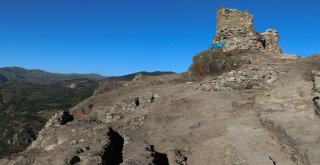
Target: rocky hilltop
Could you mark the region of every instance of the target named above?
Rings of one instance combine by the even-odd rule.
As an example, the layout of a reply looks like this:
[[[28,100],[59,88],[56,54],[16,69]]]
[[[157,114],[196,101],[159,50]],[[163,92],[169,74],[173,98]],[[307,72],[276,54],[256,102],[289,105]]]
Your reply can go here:
[[[273,46],[272,50],[263,45],[259,46],[260,40],[253,40],[258,34],[252,33],[252,42],[244,42],[253,31],[249,25],[249,30],[240,33],[251,33],[244,36],[236,35],[235,39],[227,43],[224,50],[207,50],[196,55],[193,63],[188,72],[181,74],[164,75],[153,77],[145,76],[133,81],[107,81],[101,84],[98,90],[91,97],[67,111],[55,114],[40,132],[37,138],[28,149],[16,156],[0,160],[0,164],[21,165],[35,164],[80,165],[102,164],[111,165],[142,165],[146,164],[163,165],[171,164],[184,165],[206,165],[210,164],[225,165],[237,164],[246,165],[313,165],[320,164],[319,150],[320,124],[319,114],[320,110],[320,56],[316,55],[304,58],[291,57],[280,54],[280,50]],[[237,13],[251,20],[251,15],[230,9],[219,8],[218,12]],[[237,44],[242,50],[234,49],[227,51],[236,40],[243,40],[242,46]],[[255,43],[256,47],[248,46]]]

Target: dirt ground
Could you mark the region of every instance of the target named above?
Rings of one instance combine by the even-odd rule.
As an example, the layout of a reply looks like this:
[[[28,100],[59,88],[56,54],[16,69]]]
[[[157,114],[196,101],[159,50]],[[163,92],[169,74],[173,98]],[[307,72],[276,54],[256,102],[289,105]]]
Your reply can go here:
[[[320,140],[320,119],[315,113],[316,107],[313,100],[315,93],[314,89],[315,83],[311,75],[311,70],[315,67],[310,64],[319,58],[315,57],[303,59],[292,59],[280,63],[272,62],[258,62],[244,67],[233,73],[226,73],[225,79],[214,79],[213,81],[229,81],[229,79],[236,79],[238,72],[251,67],[273,69],[277,75],[266,79],[255,79],[255,85],[243,89],[231,88],[218,88],[222,90],[201,90],[201,84],[211,81],[209,78],[200,82],[189,82],[179,79],[180,75],[166,75],[155,77],[146,77],[130,82],[106,82],[99,88],[93,96],[70,110],[75,119],[62,126],[58,124],[52,124],[44,129],[35,143],[17,159],[7,160],[1,160],[0,164],[40,164],[48,159],[44,155],[55,152],[53,159],[65,160],[55,164],[71,164],[71,157],[64,156],[66,151],[80,158],[73,164],[93,164],[91,160],[92,155],[85,152],[77,153],[78,148],[71,145],[72,140],[83,139],[79,146],[92,145],[92,148],[98,148],[114,146],[112,156],[101,157],[94,160],[103,164],[118,164],[116,163],[106,163],[106,159],[118,159],[112,162],[127,164],[149,164],[232,165],[303,165],[313,165],[320,164],[319,150]],[[107,130],[109,140],[99,146],[94,142],[97,132],[86,132],[68,135],[68,130],[84,128],[88,129],[98,128]],[[48,136],[58,136],[61,140],[54,140]],[[52,121],[59,121],[59,116],[53,117]],[[62,140],[67,138],[71,139],[68,143]],[[44,150],[48,145],[52,148]],[[96,123],[89,125],[85,122]],[[98,150],[95,154],[102,152]]]

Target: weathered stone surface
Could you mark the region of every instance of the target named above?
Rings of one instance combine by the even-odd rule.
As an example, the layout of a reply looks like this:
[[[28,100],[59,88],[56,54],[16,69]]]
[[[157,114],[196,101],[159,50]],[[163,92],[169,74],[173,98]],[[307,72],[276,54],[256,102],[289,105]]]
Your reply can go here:
[[[102,123],[92,122],[94,123],[78,121],[70,122],[65,125],[61,125],[59,120],[57,120],[63,116],[62,112],[61,114],[57,114],[49,121],[44,129],[39,133],[39,137],[37,139],[21,156],[16,159],[10,161],[8,164],[17,165],[24,165],[35,164],[33,165],[49,164],[60,165],[75,164],[78,162],[89,165],[94,164],[100,164],[104,162],[104,153],[111,147],[113,147],[110,135],[110,129]]]
[[[281,53],[282,51],[282,50],[278,44],[279,38],[280,38],[278,32],[274,29],[267,29],[266,32],[261,33],[263,40],[263,45],[265,50],[271,52],[277,52]]]
[[[320,161],[319,155],[320,153],[319,149],[320,145],[318,141],[320,134],[320,121],[316,118],[303,113],[293,113],[276,112],[272,113],[262,113],[260,117],[261,122],[270,130],[274,131],[276,135],[282,142],[287,144],[293,148],[298,157],[303,163],[305,165],[309,165],[318,164]]]
[[[292,160],[288,159],[286,154],[282,153],[280,147],[276,148],[272,147],[268,144],[272,144],[276,146],[280,146],[278,142],[274,141],[272,136],[263,128],[257,128],[250,125],[235,122],[227,126],[226,131],[226,146],[226,164],[246,164],[253,165],[257,164],[270,165],[275,164],[272,162],[276,162],[276,164],[294,165],[298,164]],[[275,150],[280,154],[274,154]],[[241,117],[237,120],[241,121]]]
[[[312,71],[311,76],[312,76],[313,84],[313,100],[315,107],[315,113],[320,116],[320,72],[316,71]]]
[[[275,82],[278,78],[278,73],[280,72],[279,68],[266,67],[260,66],[255,66],[257,67],[252,67],[235,70],[218,77],[212,80],[206,81],[200,84],[200,85],[199,89],[205,91],[225,91],[240,90],[256,88],[260,87],[263,83],[270,83],[268,84]]]
[[[282,51],[278,44],[279,36],[277,31],[269,29],[265,32],[260,34],[255,31],[253,24],[253,15],[246,11],[240,11],[235,9],[231,9],[220,7],[217,12],[216,34],[213,40],[213,43],[225,43],[224,51],[227,51],[235,49],[252,49],[263,50],[272,52],[281,53]]]
[[[123,150],[124,156],[123,154],[124,159],[122,165],[141,165],[145,164],[147,165],[151,165],[155,164],[155,160],[156,162],[154,155],[156,155],[155,151],[151,150],[151,147],[143,143],[127,142],[124,144],[124,148]]]
[[[319,92],[320,94],[320,72],[313,71],[312,73],[314,85],[314,90],[315,92]]]

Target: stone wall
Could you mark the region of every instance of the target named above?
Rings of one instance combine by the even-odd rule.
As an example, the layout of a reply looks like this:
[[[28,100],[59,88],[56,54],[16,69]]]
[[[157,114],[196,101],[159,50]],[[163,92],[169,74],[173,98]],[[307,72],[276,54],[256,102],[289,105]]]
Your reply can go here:
[[[265,51],[281,53],[282,51],[278,44],[279,36],[277,31],[269,28],[266,32],[262,33],[257,33],[254,28],[253,23],[253,15],[246,11],[240,11],[235,9],[231,9],[220,7],[217,12],[216,34],[213,40],[213,43],[225,43],[224,51],[227,51],[235,49],[242,49],[265,50]]]
[[[261,33],[262,37],[264,40],[264,47],[266,51],[273,52],[277,52],[281,53],[282,51],[282,50],[278,44],[278,41],[280,37],[279,36],[278,32],[276,30],[272,29],[267,29],[266,32]]]

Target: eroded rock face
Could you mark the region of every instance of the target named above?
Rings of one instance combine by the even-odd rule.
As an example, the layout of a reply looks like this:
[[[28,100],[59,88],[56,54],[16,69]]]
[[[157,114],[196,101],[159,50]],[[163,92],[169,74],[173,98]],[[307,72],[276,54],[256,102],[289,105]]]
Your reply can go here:
[[[64,125],[68,123],[69,122],[73,121],[74,119],[73,114],[72,116],[69,112],[65,111],[64,113],[63,111],[63,114],[59,120],[61,125]]]
[[[312,74],[313,84],[313,101],[315,105],[316,110],[315,111],[316,114],[319,115],[320,115],[320,72],[314,71],[310,74]]]
[[[57,113],[47,123],[44,129],[39,134],[37,138],[27,150],[20,154],[20,156],[14,159],[0,159],[0,164],[19,165],[28,165],[32,164],[37,165],[47,164],[62,165],[99,165],[97,164],[108,165],[131,164],[147,164],[154,165],[157,160],[157,152],[147,149],[148,144],[125,141],[124,137],[107,125],[98,120],[93,116],[87,116],[77,120],[70,121],[62,125],[61,120],[66,113]],[[125,150],[125,158],[122,156]],[[28,130],[24,130],[25,133]]]
[[[107,153],[107,151],[113,150],[114,145],[111,137],[111,133],[110,129],[106,126],[98,122],[84,121],[74,121],[69,123],[65,125],[61,125],[59,119],[64,115],[61,113],[55,115],[46,125],[44,129],[40,131],[39,135],[37,139],[21,156],[14,160],[11,160],[8,164],[26,165],[29,164],[55,164],[59,165],[70,164],[75,164],[79,162],[82,164],[97,164],[105,162],[103,155],[107,155],[112,156],[111,153]]]
[[[269,29],[265,32],[261,34],[255,31],[253,24],[253,15],[246,11],[240,11],[235,9],[231,9],[220,7],[217,12],[216,34],[213,40],[213,43],[225,43],[224,51],[227,51],[235,49],[248,49],[263,50],[273,52],[281,53],[282,51],[278,44],[279,36],[277,30]]]

